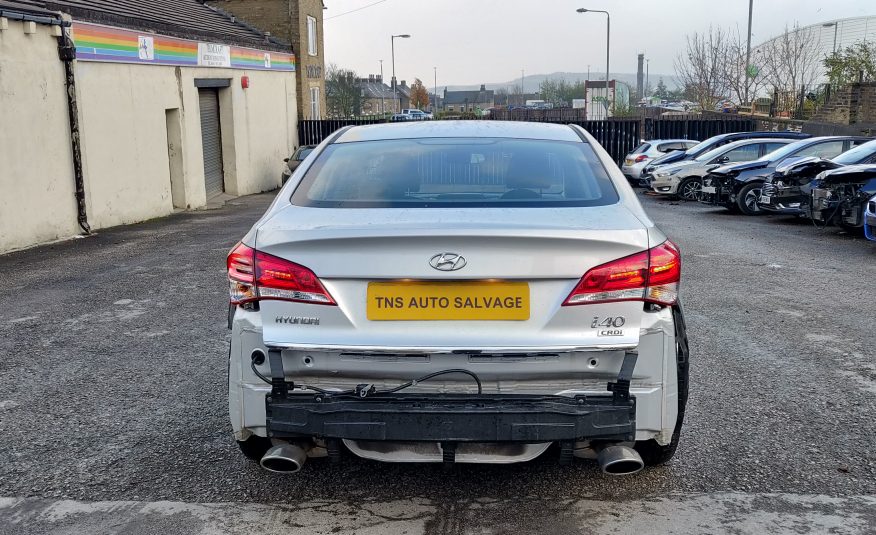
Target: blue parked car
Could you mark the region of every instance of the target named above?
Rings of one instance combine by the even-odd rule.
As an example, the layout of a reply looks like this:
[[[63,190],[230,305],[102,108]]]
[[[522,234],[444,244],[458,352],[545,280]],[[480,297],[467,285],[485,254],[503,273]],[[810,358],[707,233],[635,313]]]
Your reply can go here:
[[[869,240],[876,241],[876,194],[868,202],[865,212],[864,219],[865,219],[864,228],[865,235]]]

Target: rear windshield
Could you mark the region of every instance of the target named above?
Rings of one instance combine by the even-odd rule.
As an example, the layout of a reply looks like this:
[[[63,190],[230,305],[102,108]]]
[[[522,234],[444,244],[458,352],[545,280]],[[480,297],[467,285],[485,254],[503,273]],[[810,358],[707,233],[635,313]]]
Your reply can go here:
[[[368,208],[373,207],[456,207],[465,206],[488,207],[517,206],[545,207],[552,206],[602,206],[619,202],[618,194],[591,146],[585,143],[520,139],[460,138],[429,138],[342,143],[330,145],[318,157],[293,194],[292,203],[300,206]]]
[[[651,146],[649,143],[642,143],[631,152],[631,154],[638,154],[643,153],[649,150]]]

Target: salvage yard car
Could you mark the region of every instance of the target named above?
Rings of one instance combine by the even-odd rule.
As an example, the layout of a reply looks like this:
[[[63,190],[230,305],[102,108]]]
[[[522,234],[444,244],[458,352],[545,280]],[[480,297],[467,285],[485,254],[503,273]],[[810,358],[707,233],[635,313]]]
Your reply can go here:
[[[866,238],[872,241],[876,241],[876,194],[868,201],[865,212],[865,223],[864,230]]]
[[[654,172],[661,166],[686,160],[690,160],[716,148],[739,140],[755,138],[803,139],[812,137],[808,134],[787,131],[773,132],[764,132],[752,131],[730,133],[713,136],[697,144],[686,151],[682,152],[678,151],[669,153],[650,161],[642,170],[641,179],[647,185],[653,177]]]
[[[625,474],[672,459],[679,440],[688,392],[688,350],[679,292],[681,261],[679,250],[650,220],[617,166],[591,135],[578,126],[516,122],[444,121],[347,127],[330,136],[294,174],[268,210],[228,255],[231,339],[229,369],[230,419],[242,453],[272,472],[297,472],[311,456],[339,459],[348,452],[369,459],[392,462],[501,463],[528,461],[551,449],[562,464],[576,457],[595,458],[604,473]]]
[[[825,224],[833,223],[850,232],[863,233],[865,217],[869,201],[876,193],[876,165],[856,165],[825,171],[818,176],[812,185],[810,203],[802,205],[804,214],[815,221]]]
[[[640,179],[642,170],[651,160],[672,152],[683,152],[697,144],[697,140],[675,139],[656,139],[642,143],[631,152],[625,156],[621,169],[624,175],[634,184],[638,184]]]
[[[767,177],[761,191],[761,196],[758,203],[760,208],[770,212],[794,215],[802,213],[802,205],[809,202],[811,190],[810,185],[817,175],[825,170],[838,168],[843,166],[876,163],[876,140],[871,140],[841,154],[831,159],[826,159],[813,156],[796,159],[790,159],[784,164],[778,166],[773,174]]]
[[[723,165],[751,161],[759,158],[793,141],[792,139],[776,139],[754,138],[738,141],[718,147],[695,158],[659,167],[654,173],[653,178],[650,182],[651,187],[654,192],[665,195],[675,195],[681,199],[690,201],[697,200],[702,186],[702,179],[709,171]]]
[[[701,202],[723,206],[729,210],[747,215],[756,215],[762,213],[759,204],[762,186],[768,177],[774,173],[776,169],[791,158],[810,156],[829,159],[870,140],[871,138],[856,136],[825,136],[801,140],[787,145],[755,161],[723,166],[713,170],[705,177],[700,197]]]

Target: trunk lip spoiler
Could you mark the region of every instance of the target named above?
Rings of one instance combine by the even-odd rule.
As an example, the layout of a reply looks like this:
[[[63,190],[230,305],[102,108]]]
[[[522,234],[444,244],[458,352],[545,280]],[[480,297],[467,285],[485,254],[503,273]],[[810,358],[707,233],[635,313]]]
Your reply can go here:
[[[265,346],[269,349],[284,350],[321,351],[379,354],[485,354],[530,354],[553,353],[629,351],[637,349],[638,344],[611,344],[578,346],[574,345],[526,346],[483,346],[477,347],[455,346],[385,346],[361,345],[308,344],[265,342]]]

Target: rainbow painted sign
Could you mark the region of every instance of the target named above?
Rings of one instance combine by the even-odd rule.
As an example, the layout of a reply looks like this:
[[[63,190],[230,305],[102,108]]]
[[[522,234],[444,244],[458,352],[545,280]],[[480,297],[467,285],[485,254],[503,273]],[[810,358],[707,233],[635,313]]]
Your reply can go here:
[[[96,24],[73,22],[73,39],[75,44],[77,61],[109,62],[199,67],[219,67],[239,69],[283,71],[296,71],[295,55],[234,46],[181,39]]]

